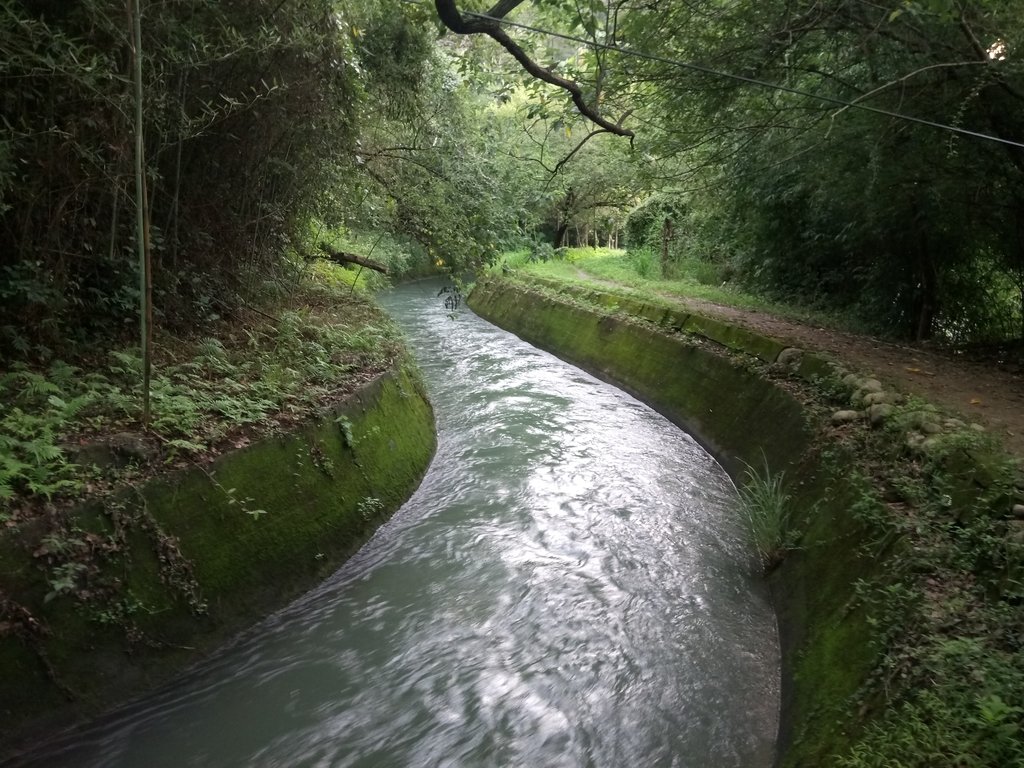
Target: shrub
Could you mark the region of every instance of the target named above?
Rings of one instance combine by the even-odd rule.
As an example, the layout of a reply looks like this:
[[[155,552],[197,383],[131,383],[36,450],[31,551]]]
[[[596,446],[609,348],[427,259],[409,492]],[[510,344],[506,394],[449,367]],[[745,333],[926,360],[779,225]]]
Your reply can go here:
[[[661,264],[659,256],[655,252],[648,248],[641,248],[641,249],[629,252],[629,263],[634,272],[640,277],[644,279],[659,279],[661,276]]]

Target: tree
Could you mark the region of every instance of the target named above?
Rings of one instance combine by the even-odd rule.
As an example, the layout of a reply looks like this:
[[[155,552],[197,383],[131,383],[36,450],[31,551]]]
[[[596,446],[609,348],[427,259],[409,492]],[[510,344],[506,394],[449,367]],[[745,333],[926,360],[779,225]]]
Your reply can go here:
[[[273,0],[141,2],[143,36],[145,175],[149,190],[155,305],[161,322],[191,326],[198,320],[227,312],[284,269],[284,251],[301,243],[309,216],[331,201],[324,195],[352,164],[358,79],[332,0],[311,0],[285,5]],[[5,52],[0,74],[5,97],[0,107],[0,341],[4,351],[46,355],[53,346],[121,331],[133,318],[139,291],[132,251],[134,206],[131,202],[133,116],[129,45],[122,0],[89,0],[85,2],[7,4],[0,28]]]
[[[370,8],[360,22],[359,59],[371,82],[381,82],[394,91],[395,79],[390,73],[392,67],[409,68],[386,53],[399,48],[399,41],[422,54],[422,79],[408,85],[395,109],[381,110],[372,107],[361,117],[364,125],[356,158],[368,193],[348,212],[350,225],[393,230],[415,242],[432,261],[453,268],[472,267],[490,260],[520,237],[533,184],[521,177],[519,165],[502,150],[514,125],[493,96],[476,81],[474,70],[459,67],[459,59],[443,47],[434,47],[421,20]]]
[[[629,113],[631,123],[644,126],[635,138],[640,153],[660,156],[675,188],[688,179],[705,190],[691,194],[687,204],[718,209],[727,200],[741,225],[727,234],[737,241],[743,274],[764,286],[801,299],[845,303],[921,339],[938,331],[951,338],[997,331],[986,308],[999,281],[975,285],[964,276],[988,274],[986,264],[999,263],[1007,276],[1019,262],[1015,210],[1021,209],[1024,150],[1012,142],[1024,132],[1024,83],[1019,55],[1020,5],[1001,1],[955,3],[950,1],[869,3],[771,2],[757,5],[627,0],[612,4],[534,3],[536,16],[576,39],[589,35],[589,63],[579,68],[581,82]],[[489,33],[519,2],[497,7],[469,31]],[[993,248],[1010,254],[992,261]]]

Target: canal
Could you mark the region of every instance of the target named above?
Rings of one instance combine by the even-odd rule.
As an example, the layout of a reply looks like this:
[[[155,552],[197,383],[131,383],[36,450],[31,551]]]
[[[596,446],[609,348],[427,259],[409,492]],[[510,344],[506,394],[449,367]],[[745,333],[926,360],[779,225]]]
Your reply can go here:
[[[51,744],[23,765],[116,767],[249,766],[576,768],[769,767],[773,759],[778,706],[779,666],[775,619],[739,519],[735,489],[724,471],[694,440],[634,398],[490,325],[464,308],[453,314],[445,308],[437,282],[424,281],[395,288],[381,300],[405,331],[427,381],[440,429],[437,455],[419,490],[361,551],[320,587],[265,621],[173,684]]]

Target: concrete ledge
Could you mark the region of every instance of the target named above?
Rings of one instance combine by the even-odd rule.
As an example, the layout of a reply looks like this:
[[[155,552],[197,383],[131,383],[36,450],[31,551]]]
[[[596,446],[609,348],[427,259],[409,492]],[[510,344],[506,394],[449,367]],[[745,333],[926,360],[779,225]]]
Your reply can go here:
[[[89,502],[58,518],[0,534],[0,596],[9,626],[0,636],[0,747],[8,750],[32,731],[41,732],[93,714],[163,680],[216,645],[308,589],[335,570],[412,493],[425,472],[435,448],[433,412],[414,373],[400,367],[364,385],[341,405],[288,434],[269,438],[224,455],[208,467],[179,471],[100,502]],[[55,569],[47,547],[91,547],[74,592],[54,594]]]
[[[779,744],[781,765],[818,767],[844,752],[866,720],[852,701],[876,664],[879,646],[873,640],[876,631],[856,599],[855,583],[862,579],[884,580],[886,555],[867,561],[858,551],[866,533],[851,509],[862,489],[818,460],[814,430],[800,401],[727,351],[739,349],[765,362],[777,360],[781,345],[720,323],[672,312],[660,315],[642,308],[615,315],[581,303],[572,291],[536,290],[511,281],[486,277],[477,282],[468,304],[484,318],[630,391],[696,437],[735,478],[741,478],[746,465],[761,466],[765,460],[773,472],[786,472],[798,517],[794,525],[802,532],[798,547],[771,576],[780,630],[783,682]],[[813,364],[798,369],[807,376],[820,376],[821,366]],[[599,305],[621,309],[623,305],[606,297]],[[650,324],[658,315],[660,329]]]
[[[671,330],[689,334],[719,344],[727,349],[748,354],[767,363],[775,363],[788,345],[744,328],[709,316],[674,308],[667,303],[649,299],[645,300],[611,291],[605,291],[543,277],[524,275],[516,278],[526,284],[538,286],[574,299],[613,311],[643,319]],[[801,376],[808,379],[825,376],[830,372],[833,362],[820,354],[804,351],[799,372]]]

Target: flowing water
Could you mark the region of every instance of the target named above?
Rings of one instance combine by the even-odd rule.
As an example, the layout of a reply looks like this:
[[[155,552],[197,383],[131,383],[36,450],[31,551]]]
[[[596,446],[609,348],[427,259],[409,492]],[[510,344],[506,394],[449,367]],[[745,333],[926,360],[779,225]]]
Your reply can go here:
[[[768,767],[772,762],[778,703],[778,654],[774,618],[762,585],[751,576],[753,559],[737,520],[735,490],[719,465],[685,434],[635,399],[462,310],[452,319],[437,296],[439,283],[421,282],[398,288],[383,301],[406,331],[427,379],[439,426],[439,451],[420,489],[360,552],[323,585],[254,629],[172,686],[62,740],[27,764],[54,766],[208,766],[495,767]]]

